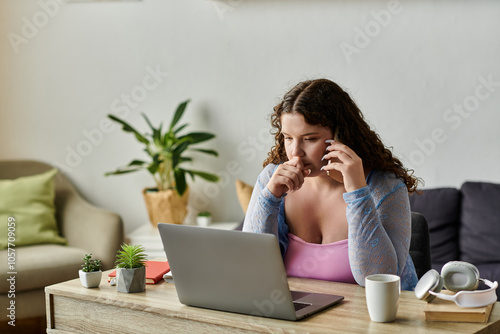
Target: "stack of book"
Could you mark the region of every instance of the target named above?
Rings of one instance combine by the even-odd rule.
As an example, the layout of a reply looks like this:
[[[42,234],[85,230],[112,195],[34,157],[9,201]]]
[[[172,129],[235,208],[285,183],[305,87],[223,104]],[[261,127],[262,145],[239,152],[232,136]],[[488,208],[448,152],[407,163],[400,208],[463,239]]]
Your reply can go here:
[[[494,304],[491,304],[485,307],[469,308],[460,307],[452,301],[443,300],[436,298],[425,306],[424,311],[426,321],[440,321],[463,322],[488,322],[488,320]]]

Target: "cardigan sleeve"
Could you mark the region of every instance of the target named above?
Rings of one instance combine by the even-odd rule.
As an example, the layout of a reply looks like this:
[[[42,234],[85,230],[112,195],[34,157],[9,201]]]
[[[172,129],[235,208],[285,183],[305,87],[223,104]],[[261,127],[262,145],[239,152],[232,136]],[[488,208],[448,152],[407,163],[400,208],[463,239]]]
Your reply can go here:
[[[411,233],[411,213],[406,186],[400,181],[387,176],[383,177],[378,176],[369,182],[369,186],[344,194],[344,199],[347,204],[346,214],[348,223],[349,259],[353,276],[359,285],[364,286],[364,278],[370,274],[383,273],[404,276],[406,281],[401,283],[403,289],[410,287],[415,284],[416,276],[415,270],[409,254],[409,249]]]
[[[276,165],[267,165],[259,176],[253,190],[249,205],[245,217],[243,227],[244,232],[267,233],[274,234],[278,239],[278,217],[281,203],[284,197],[278,198],[276,197],[268,190],[267,185],[276,168]]]

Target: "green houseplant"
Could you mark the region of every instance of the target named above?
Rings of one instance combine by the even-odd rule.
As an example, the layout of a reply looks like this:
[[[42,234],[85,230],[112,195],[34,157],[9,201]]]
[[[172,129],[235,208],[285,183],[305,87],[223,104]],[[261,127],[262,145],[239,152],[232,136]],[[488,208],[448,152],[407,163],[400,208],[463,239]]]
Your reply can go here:
[[[92,254],[85,254],[84,259],[83,257],[84,262],[82,265],[82,269],[79,270],[79,277],[82,285],[87,288],[94,288],[99,286],[101,280],[102,274],[102,267],[101,260],[97,259],[92,259]]]
[[[117,277],[117,291],[128,293],[141,292],[145,290],[145,284],[146,280],[145,273],[145,267],[147,258],[144,247],[140,245],[132,245],[124,243],[121,248],[117,253],[116,259]]]
[[[134,134],[136,139],[145,146],[144,151],[149,155],[149,160],[133,160],[126,166],[105,174],[108,175],[117,175],[139,171],[147,171],[154,177],[156,188],[145,188],[143,192],[151,223],[156,226],[158,222],[182,223],[187,213],[188,187],[186,180],[186,174],[194,180],[196,176],[211,182],[217,182],[220,178],[214,174],[197,170],[188,169],[184,167],[185,163],[192,162],[194,157],[187,155],[188,151],[211,155],[217,157],[218,153],[214,149],[198,148],[193,148],[194,145],[213,139],[216,135],[206,132],[193,132],[180,134],[189,124],[178,124],[190,100],[187,100],[179,104],[168,127],[163,130],[163,123],[157,127],[153,126],[146,115],[142,114],[152,133],[142,134],[126,122],[113,115],[107,115],[110,119],[122,125],[124,131]]]

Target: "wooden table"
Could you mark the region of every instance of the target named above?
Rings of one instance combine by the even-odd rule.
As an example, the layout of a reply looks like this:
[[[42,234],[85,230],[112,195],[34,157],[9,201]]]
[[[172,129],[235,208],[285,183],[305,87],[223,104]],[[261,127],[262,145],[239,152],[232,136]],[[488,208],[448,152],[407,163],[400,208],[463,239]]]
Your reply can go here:
[[[106,272],[98,289],[87,289],[82,287],[78,279],[68,281],[46,287],[47,323],[47,333],[85,332],[92,333],[204,333],[244,333],[248,332],[311,333],[392,333],[500,333],[500,303],[495,303],[488,323],[425,322],[423,310],[426,303],[416,299],[413,292],[403,291],[401,297],[396,321],[392,323],[379,323],[371,322],[366,307],[364,288],[356,285],[297,278],[289,278],[290,289],[328,293],[345,296],[345,300],[339,304],[308,318],[295,322],[242,315],[181,305],[178,300],[174,284],[162,282],[155,285],[146,285],[146,292],[130,294],[116,292],[116,288],[108,285]]]

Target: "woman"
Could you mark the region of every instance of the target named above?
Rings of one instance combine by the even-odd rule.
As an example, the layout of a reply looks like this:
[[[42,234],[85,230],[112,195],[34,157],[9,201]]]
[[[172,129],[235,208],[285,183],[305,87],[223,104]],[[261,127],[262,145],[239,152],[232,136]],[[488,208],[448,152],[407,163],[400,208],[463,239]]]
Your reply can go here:
[[[264,163],[264,169],[258,177],[246,215],[243,230],[260,233],[274,233],[279,240],[287,275],[352,283],[364,286],[364,277],[377,273],[389,273],[401,276],[401,289],[412,290],[418,281],[409,250],[411,231],[411,216],[408,193],[414,191],[418,181],[383,144],[378,136],[365,121],[361,112],[348,94],[332,81],[324,79],[301,82],[285,95],[282,101],[274,109],[271,120],[275,132],[275,144]]]

